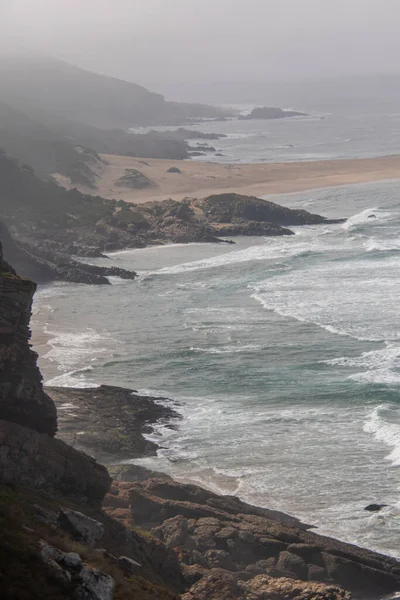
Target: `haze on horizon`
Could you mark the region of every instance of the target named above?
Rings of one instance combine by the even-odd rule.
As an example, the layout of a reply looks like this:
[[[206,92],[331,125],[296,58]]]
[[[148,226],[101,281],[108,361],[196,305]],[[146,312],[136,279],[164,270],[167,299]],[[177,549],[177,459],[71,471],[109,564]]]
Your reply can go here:
[[[241,82],[326,76],[399,72],[398,59],[400,52],[400,4],[398,0],[245,0],[136,0],[4,0],[0,0],[0,33],[5,47],[50,53],[85,68],[144,84],[154,89],[175,83]]]

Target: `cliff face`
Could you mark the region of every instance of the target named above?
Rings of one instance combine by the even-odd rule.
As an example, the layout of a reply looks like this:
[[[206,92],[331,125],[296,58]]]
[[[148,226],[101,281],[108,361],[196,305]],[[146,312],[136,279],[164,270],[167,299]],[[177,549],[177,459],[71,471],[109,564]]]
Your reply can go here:
[[[19,277],[11,267],[3,260],[2,248],[0,244],[0,481],[15,485],[21,485],[67,496],[83,498],[92,502],[100,502],[111,483],[106,469],[87,456],[81,453],[59,440],[52,439],[57,430],[57,414],[54,402],[45,392],[42,385],[42,377],[37,364],[37,354],[32,351],[29,342],[31,334],[29,327],[32,299],[37,286],[28,279]]]
[[[2,247],[0,243],[0,303],[1,307],[0,316],[0,419],[19,424],[54,437],[57,430],[57,421],[55,405],[43,389],[41,375],[37,365],[37,355],[31,350],[29,342],[30,336],[29,322],[31,314],[31,304],[36,285],[29,280],[18,277],[11,267],[3,259]]]

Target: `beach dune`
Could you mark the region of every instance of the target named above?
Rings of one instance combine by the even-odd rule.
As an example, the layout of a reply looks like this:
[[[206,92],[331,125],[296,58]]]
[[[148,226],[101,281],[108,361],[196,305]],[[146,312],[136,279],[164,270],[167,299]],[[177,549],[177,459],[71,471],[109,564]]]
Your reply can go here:
[[[102,155],[104,167],[98,178],[96,193],[105,198],[121,199],[128,202],[139,203],[150,201],[159,201],[169,198],[180,200],[186,197],[204,197],[216,193],[231,192],[259,196],[270,194],[289,193],[322,188],[400,178],[400,155],[358,159],[327,160],[304,162],[237,164],[225,164],[200,161],[181,161],[150,159],[140,159],[126,156]],[[143,189],[134,189],[118,186],[118,181],[131,169],[139,171],[152,182],[153,186]],[[71,187],[65,179],[58,175],[58,182],[67,187]],[[82,191],[93,194],[93,189],[79,187]],[[174,167],[181,172],[167,172]]]

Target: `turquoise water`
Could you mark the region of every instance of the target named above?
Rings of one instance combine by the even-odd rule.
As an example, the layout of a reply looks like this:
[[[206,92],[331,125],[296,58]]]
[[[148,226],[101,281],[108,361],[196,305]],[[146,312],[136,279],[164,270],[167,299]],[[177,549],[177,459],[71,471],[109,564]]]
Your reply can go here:
[[[47,384],[68,385],[115,384],[164,395],[176,401],[183,418],[174,429],[160,427],[150,436],[162,446],[158,457],[138,462],[207,486],[219,492],[238,494],[244,500],[285,511],[317,526],[319,531],[400,557],[400,504],[399,499],[400,433],[400,182],[386,182],[273,197],[282,204],[304,208],[330,216],[350,216],[347,224],[296,228],[296,235],[285,238],[238,238],[235,246],[192,244],[120,252],[98,262],[136,269],[140,276],[135,282],[112,279],[113,286],[104,287],[61,284],[40,288],[35,300],[34,329],[36,340],[43,329],[51,335],[48,345],[41,347],[42,367]],[[379,514],[368,514],[362,509],[372,501],[390,505]]]

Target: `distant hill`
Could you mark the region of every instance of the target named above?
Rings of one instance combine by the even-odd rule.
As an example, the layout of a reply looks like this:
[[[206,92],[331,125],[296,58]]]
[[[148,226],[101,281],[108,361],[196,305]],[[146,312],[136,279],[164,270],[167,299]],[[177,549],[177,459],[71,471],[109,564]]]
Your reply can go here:
[[[166,158],[179,160],[189,158],[188,145],[184,137],[155,131],[142,135],[126,132],[128,127],[140,124],[179,123],[193,116],[216,116],[220,114],[219,109],[205,106],[166,102],[161,95],[153,93],[138,85],[89,72],[52,58],[2,57],[0,59],[0,147],[10,155],[33,167],[38,175],[43,178],[59,173],[69,178],[72,185],[94,186],[97,175],[102,166],[99,154],[118,154],[144,158]]]
[[[63,119],[53,113],[38,109],[29,109],[29,115],[16,109],[0,100],[0,149],[6,150],[7,154],[33,167],[37,174],[44,179],[58,172],[70,179],[72,185],[82,185],[93,188],[98,173],[102,168],[102,162],[99,153],[125,155],[146,158],[169,158],[178,160],[188,158],[188,145],[183,138],[156,132],[151,132],[145,135],[131,134],[121,130],[105,130]]]
[[[62,133],[49,127],[25,114],[0,101],[0,147],[7,151],[10,156],[14,156],[24,163],[33,166],[39,177],[45,177],[53,173],[61,173],[70,178],[72,183],[81,184],[91,187],[95,177],[95,167],[102,161],[95,151],[81,146],[78,140],[72,141]]]
[[[49,57],[18,57],[2,56],[0,60],[0,78],[1,84],[0,99],[25,112],[35,109],[52,112],[66,119],[102,128],[127,128],[139,125],[148,125],[181,123],[190,118],[217,117],[225,113],[219,108],[203,105],[167,102],[162,95],[150,91],[140,85],[87,71],[57,59]]]

